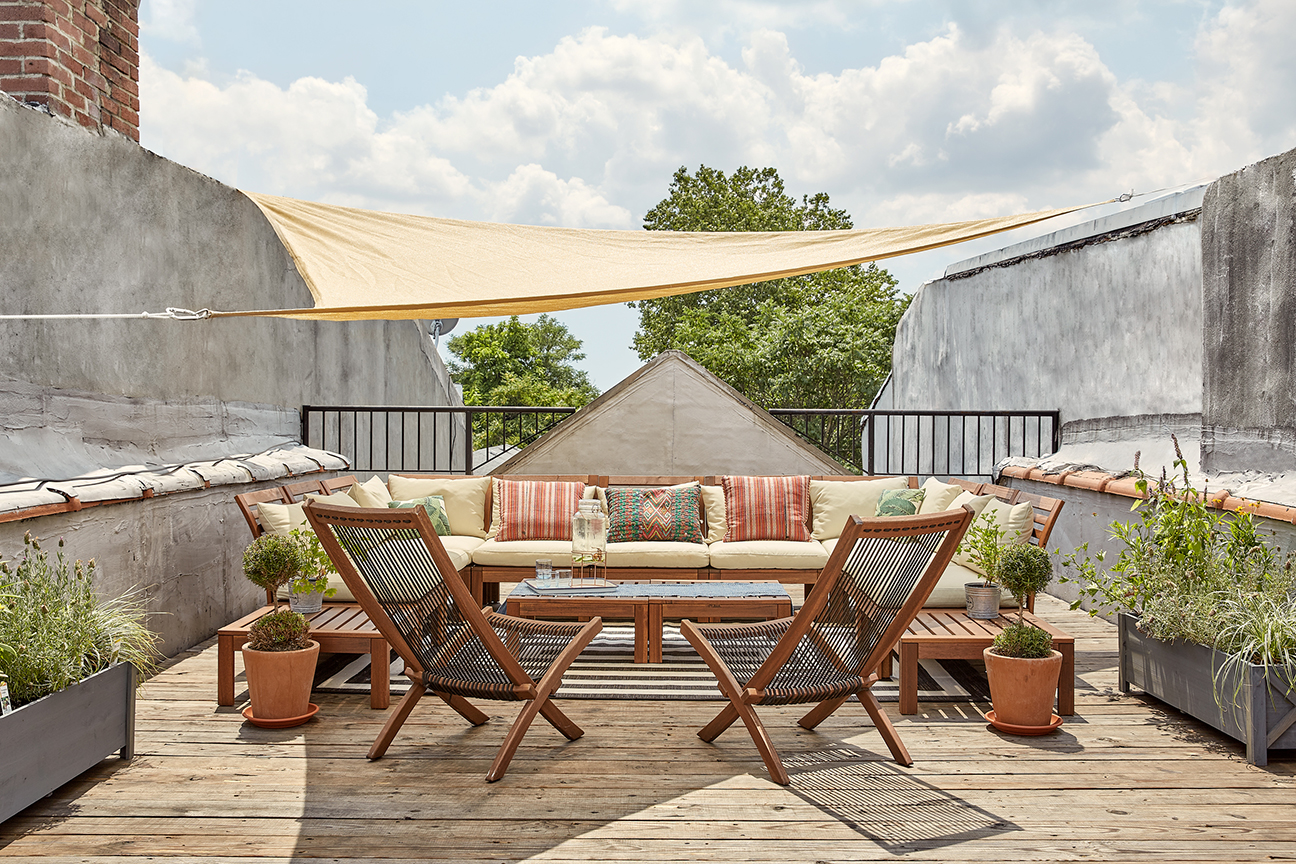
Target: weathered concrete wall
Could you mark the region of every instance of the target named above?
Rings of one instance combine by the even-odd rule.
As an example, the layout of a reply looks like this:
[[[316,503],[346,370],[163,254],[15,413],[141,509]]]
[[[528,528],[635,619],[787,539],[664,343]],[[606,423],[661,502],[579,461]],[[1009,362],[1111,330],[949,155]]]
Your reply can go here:
[[[589,473],[615,475],[782,475],[850,473],[820,451],[799,439],[789,428],[764,412],[682,352],[667,351],[657,357],[533,445],[490,473],[503,474]]]
[[[894,351],[893,385],[896,408],[939,410],[1061,409],[1063,422],[1100,418],[1201,412],[1201,252],[1199,230],[1195,222],[1182,222],[1112,242],[1102,242],[922,285],[899,326]]]
[[[271,228],[254,204],[239,192],[116,136],[98,136],[0,96],[0,284],[6,289],[1,312],[26,314],[161,311],[167,307],[230,310],[311,306],[311,294]],[[424,357],[428,338],[422,322],[307,322],[247,318],[185,322],[134,320],[0,322],[0,379],[121,396],[249,402],[297,409],[302,404],[447,404],[446,388]]]
[[[299,435],[297,411],[304,404],[450,405],[450,384],[422,321],[319,323],[266,319],[223,319],[195,322],[129,320],[0,322],[0,484],[24,477],[66,479],[98,469],[216,459],[261,450]],[[312,296],[267,221],[243,194],[114,135],[100,136],[0,98],[0,314],[160,312],[167,307],[228,310],[309,307]],[[232,501],[238,487],[225,486],[0,525],[0,557],[11,558],[21,550],[24,530],[46,538],[67,534],[70,554],[101,561],[102,592],[109,595],[134,583],[146,584],[168,654],[184,648],[250,610],[258,595],[243,579],[237,563],[250,536]]]
[[[241,555],[252,536],[234,502],[233,495],[282,484],[282,479],[270,482],[218,487],[89,508],[82,511],[0,524],[0,558],[12,559],[23,549],[22,538],[26,531],[49,542],[49,551],[60,536],[66,541],[64,551],[69,559],[96,559],[97,591],[104,597],[118,596],[134,586],[143,587],[150,612],[148,626],[161,635],[160,649],[169,656],[209,637],[219,628],[264,604],[264,592],[242,576]]]
[[[1253,470],[1271,473],[1296,471],[1296,392],[1292,386],[1296,370],[1296,149],[1224,176],[1210,185],[1202,207],[1202,251],[1204,275],[1203,467],[1210,472]]]

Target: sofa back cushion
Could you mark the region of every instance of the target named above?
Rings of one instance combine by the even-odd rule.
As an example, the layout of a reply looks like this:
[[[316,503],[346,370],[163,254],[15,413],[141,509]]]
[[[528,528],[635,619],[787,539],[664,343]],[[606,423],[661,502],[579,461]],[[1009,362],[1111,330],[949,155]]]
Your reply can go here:
[[[514,480],[495,478],[494,503],[499,506],[492,514],[492,530],[495,540],[502,542],[517,540],[570,540],[572,536],[572,519],[584,494],[585,484],[581,482]]]
[[[709,544],[719,542],[724,539],[727,529],[724,492],[723,486],[711,486],[705,485],[700,487],[705,515],[705,542]]]
[[[877,507],[882,491],[909,489],[908,477],[894,477],[856,481],[836,481],[812,480],[809,484],[809,492],[813,510],[813,537],[820,541],[839,537],[849,515],[857,515],[863,518],[873,518],[877,511]]]
[[[679,486],[654,488],[612,487],[605,491],[609,519],[608,542],[667,541],[693,543],[703,543],[701,519],[701,488],[696,482]]]
[[[372,508],[386,507],[393,499],[386,484],[376,475],[362,484],[353,484],[348,493],[361,507]]]
[[[389,501],[386,506],[392,509],[422,507],[427,514],[437,535],[444,537],[452,534],[443,496],[435,495],[408,501],[395,500]]]
[[[393,474],[387,479],[391,497],[396,500],[413,500],[435,495],[442,496],[453,535],[483,538],[486,536],[485,524],[487,508],[487,497],[491,489],[492,477],[455,478],[439,477],[409,477]]]
[[[927,515],[948,510],[955,499],[965,491],[961,486],[940,481],[933,477],[929,477],[923,484],[921,488],[924,493],[922,503],[918,511],[919,515]]]
[[[727,529],[724,538],[726,542],[738,542],[751,540],[781,540],[806,541],[812,539],[808,524],[810,508],[810,478],[806,475],[801,476],[767,477],[725,476],[721,480],[724,491]]]

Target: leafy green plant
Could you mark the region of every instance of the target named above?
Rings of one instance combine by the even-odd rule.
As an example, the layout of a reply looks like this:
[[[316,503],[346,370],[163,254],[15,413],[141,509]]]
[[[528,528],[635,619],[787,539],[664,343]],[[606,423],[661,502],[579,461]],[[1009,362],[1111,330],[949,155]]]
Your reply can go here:
[[[309,529],[292,529],[289,534],[298,544],[303,563],[302,569],[288,584],[290,590],[296,593],[315,593],[319,587],[319,579],[322,577],[326,586],[329,574],[337,575],[337,571],[314,531]],[[324,596],[329,597],[336,595],[336,588],[326,587],[323,591]]]
[[[1002,542],[1007,531],[996,526],[994,515],[984,512],[976,518],[969,527],[963,542],[969,559],[982,571],[986,583],[997,584],[1001,557],[1008,548]]]
[[[268,591],[277,610],[279,604],[277,593],[280,588],[312,572],[312,563],[300,542],[292,536],[269,534],[261,534],[246,548],[243,557],[243,567],[246,577],[254,584]]]
[[[1296,688],[1296,575],[1291,554],[1286,555],[1265,538],[1255,515],[1245,508],[1229,514],[1207,506],[1210,497],[1192,487],[1187,462],[1173,436],[1176,455],[1173,478],[1163,471],[1159,480],[1149,480],[1134,463],[1138,489],[1145,497],[1130,508],[1139,514],[1136,520],[1112,523],[1108,531],[1120,547],[1115,562],[1104,569],[1106,555],[1091,555],[1083,545],[1064,558],[1064,581],[1079,585],[1080,598],[1071,607],[1075,609],[1088,600],[1091,614],[1129,613],[1139,618],[1139,630],[1166,641],[1181,639],[1212,647],[1230,656],[1216,676],[1239,665],[1254,663],[1277,670]]]
[[[1003,656],[1029,658],[1047,658],[1052,650],[1052,636],[1040,628],[1025,622],[1024,613],[1027,595],[1041,593],[1053,579],[1052,561],[1047,552],[1038,546],[1014,544],[1003,549],[997,564],[997,573],[1000,584],[1014,596],[1018,605],[1018,620],[1004,628],[996,637],[993,644],[994,652]]]
[[[278,652],[305,649],[309,644],[309,622],[299,613],[286,609],[280,609],[263,616],[255,621],[250,628],[246,647],[253,650]]]
[[[133,589],[116,598],[104,600],[94,593],[95,561],[68,563],[60,539],[54,562],[30,532],[24,536],[24,549],[17,561],[0,563],[0,647],[0,677],[6,678],[12,699],[21,705],[65,688],[120,661],[130,661],[143,679],[152,669],[157,656],[156,637],[143,623],[148,615],[142,589]]]

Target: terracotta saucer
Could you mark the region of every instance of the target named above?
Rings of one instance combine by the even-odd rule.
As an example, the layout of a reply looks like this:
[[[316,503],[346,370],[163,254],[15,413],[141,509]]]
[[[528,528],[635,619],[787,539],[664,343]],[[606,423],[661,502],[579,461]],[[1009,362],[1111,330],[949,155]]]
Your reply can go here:
[[[1008,734],[1027,736],[1034,736],[1043,735],[1053,731],[1060,727],[1064,721],[1059,715],[1053,714],[1049,724],[1041,726],[1024,726],[1005,723],[998,720],[994,710],[990,710],[985,715],[986,720],[997,729]]]
[[[307,713],[296,717],[272,719],[260,719],[253,716],[251,705],[241,712],[246,720],[256,726],[264,728],[287,728],[303,724],[314,716],[319,710],[319,706],[314,703],[309,703],[309,709]]]

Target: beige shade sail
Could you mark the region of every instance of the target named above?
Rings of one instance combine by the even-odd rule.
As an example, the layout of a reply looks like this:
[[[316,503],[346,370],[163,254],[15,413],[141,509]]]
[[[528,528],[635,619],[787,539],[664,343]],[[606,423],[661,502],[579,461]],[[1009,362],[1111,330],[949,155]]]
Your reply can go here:
[[[315,298],[315,308],[211,313],[215,316],[269,316],[325,320],[468,318],[554,311],[675,295],[827,270],[919,252],[991,235],[1080,209],[1073,207],[988,219],[909,227],[828,231],[756,232],[673,232],[579,229],[476,222],[371,211],[245,192],[267,216]]]

